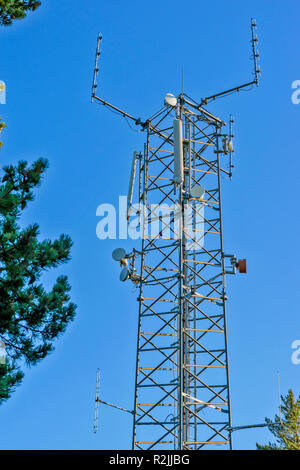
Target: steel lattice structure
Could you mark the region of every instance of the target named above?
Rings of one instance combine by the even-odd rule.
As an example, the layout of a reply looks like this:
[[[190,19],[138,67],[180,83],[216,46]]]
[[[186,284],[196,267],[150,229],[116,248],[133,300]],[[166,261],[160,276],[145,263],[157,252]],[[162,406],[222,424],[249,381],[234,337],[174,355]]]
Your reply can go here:
[[[177,97],[167,93],[164,107],[144,122],[96,95],[98,67],[102,34],[98,38],[92,94],[92,101],[100,103],[139,126],[146,134],[143,152],[134,152],[128,197],[128,223],[141,228],[142,247],[127,255],[123,249],[116,249],[112,256],[123,266],[121,281],[129,279],[139,288],[139,304],[134,409],[130,410],[105,402],[99,398],[99,384],[96,392],[95,429],[97,429],[98,404],[102,403],[133,414],[133,449],[169,449],[190,450],[211,449],[217,446],[232,449],[231,434],[236,428],[232,427],[231,416],[226,311],[226,274],[235,274],[237,267],[240,272],[246,272],[246,262],[224,252],[223,241],[221,183],[222,176],[232,177],[232,120],[230,116],[228,134],[223,120],[209,112],[205,107],[209,102],[258,83],[259,74],[257,44],[255,33],[256,22],[251,20],[254,77],[251,81],[208,97],[196,102],[183,92]],[[138,203],[132,206],[133,184],[138,161]],[[97,372],[97,385],[100,376]]]
[[[139,315],[133,448],[144,449],[163,448],[198,449],[217,444],[231,445],[228,429],[231,425],[226,322],[225,267],[222,234],[221,187],[221,173],[229,175],[229,170],[222,167],[221,160],[224,154],[223,144],[226,137],[222,132],[224,122],[203,109],[197,110],[191,101],[181,95],[176,113],[182,123],[184,131],[184,182],[174,190],[174,167],[173,114],[169,108],[147,123],[147,138],[140,171],[144,182],[140,197],[146,212],[145,232],[160,208],[169,207],[181,207],[179,218],[167,211],[160,216],[161,230],[156,234],[144,233],[141,253]],[[205,188],[205,197],[199,200],[188,197],[193,186],[200,185]],[[169,230],[170,236],[164,236]]]

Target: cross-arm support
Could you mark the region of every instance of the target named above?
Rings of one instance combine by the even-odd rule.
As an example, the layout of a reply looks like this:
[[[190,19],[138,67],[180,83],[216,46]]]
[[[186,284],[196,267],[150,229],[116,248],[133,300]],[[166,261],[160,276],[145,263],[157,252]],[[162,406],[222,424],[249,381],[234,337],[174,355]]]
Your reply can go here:
[[[112,404],[109,403],[99,399],[97,399],[96,402],[104,404],[117,409],[121,411],[128,412],[126,413],[134,414],[134,411],[133,410],[129,410],[125,408]]]

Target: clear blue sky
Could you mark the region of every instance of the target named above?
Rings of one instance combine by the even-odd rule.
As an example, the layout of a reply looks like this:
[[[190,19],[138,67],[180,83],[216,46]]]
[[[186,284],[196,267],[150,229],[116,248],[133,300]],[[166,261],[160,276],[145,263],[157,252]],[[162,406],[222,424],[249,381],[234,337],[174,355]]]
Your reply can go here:
[[[0,114],[9,126],[3,133],[4,147],[0,154],[1,165],[24,159],[31,161],[41,156],[49,159],[50,167],[36,198],[22,219],[23,224],[39,222],[42,237],[55,237],[66,231],[74,240],[71,262],[46,278],[45,282],[50,284],[59,273],[67,273],[73,286],[72,295],[78,306],[77,318],[57,344],[54,352],[37,366],[27,371],[24,381],[10,400],[0,408],[0,449],[125,449],[131,446],[131,417],[102,407],[100,411],[100,428],[97,436],[92,433],[96,367],[102,371],[101,395],[103,399],[131,408],[133,402],[137,315],[136,295],[132,293],[130,285],[119,283],[119,268],[111,259],[111,251],[121,244],[117,241],[100,241],[96,236],[96,207],[103,202],[116,203],[119,194],[126,194],[132,150],[141,148],[144,135],[131,131],[125,121],[90,101],[90,95],[97,32],[101,30],[104,35],[99,94],[135,115],[145,118],[161,107],[165,92],[180,92],[181,70],[184,66],[186,92],[195,99],[247,81],[250,75],[250,18],[255,16],[259,29],[262,75],[261,86],[250,93],[244,92],[218,101],[209,109],[226,119],[231,112],[235,119],[235,169],[233,182],[224,181],[224,222],[226,250],[248,259],[248,274],[228,279],[229,350],[230,354],[233,424],[261,423],[278,410],[276,372],[280,371],[282,394],[290,387],[300,394],[300,367],[291,363],[291,343],[300,337],[299,300],[299,135],[300,107],[291,103],[291,83],[299,78],[299,3],[295,0],[287,2],[275,0],[245,2],[217,0],[213,2],[154,0],[150,3],[133,0],[129,2],[43,0],[43,5],[26,19],[9,28],[1,28],[1,57],[0,78],[7,84],[7,105],[0,105]],[[234,434],[235,448],[254,449],[256,441],[264,442],[273,436],[266,430],[249,430]]]

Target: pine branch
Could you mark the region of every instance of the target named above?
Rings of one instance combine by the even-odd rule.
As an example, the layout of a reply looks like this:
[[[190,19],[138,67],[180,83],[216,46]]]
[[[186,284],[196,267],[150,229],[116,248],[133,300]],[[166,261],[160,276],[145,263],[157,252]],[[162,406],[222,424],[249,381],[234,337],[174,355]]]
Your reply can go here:
[[[39,240],[39,228],[37,224],[31,225],[23,230],[18,223],[21,215],[28,202],[34,199],[34,191],[39,185],[43,174],[48,166],[48,161],[40,159],[30,166],[22,160],[17,166],[8,166],[3,168],[4,176],[0,185],[0,337],[6,345],[7,357],[8,362],[6,372],[0,369],[0,402],[8,398],[17,385],[21,382],[20,377],[24,375],[19,369],[18,364],[34,365],[45,357],[53,350],[53,341],[63,333],[68,325],[75,317],[76,307],[70,300],[69,294],[70,286],[65,276],[58,277],[52,289],[47,293],[39,281],[43,273],[69,261],[72,241],[68,235],[63,234],[56,240]],[[1,387],[6,387],[4,392]]]

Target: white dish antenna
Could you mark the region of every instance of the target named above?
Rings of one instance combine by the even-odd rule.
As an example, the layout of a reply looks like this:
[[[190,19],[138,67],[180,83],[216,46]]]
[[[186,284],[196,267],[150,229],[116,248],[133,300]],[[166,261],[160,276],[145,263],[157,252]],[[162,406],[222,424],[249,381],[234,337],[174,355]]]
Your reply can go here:
[[[171,93],[167,93],[165,96],[164,101],[165,106],[175,107],[177,105],[177,101],[176,97],[172,94]]]

